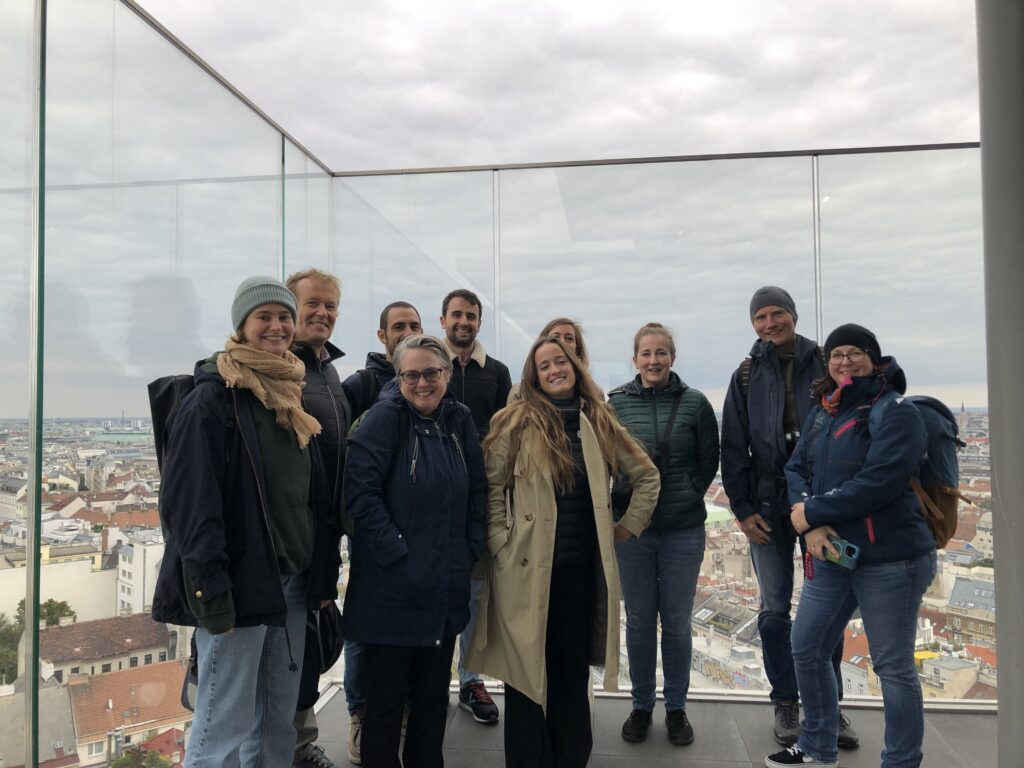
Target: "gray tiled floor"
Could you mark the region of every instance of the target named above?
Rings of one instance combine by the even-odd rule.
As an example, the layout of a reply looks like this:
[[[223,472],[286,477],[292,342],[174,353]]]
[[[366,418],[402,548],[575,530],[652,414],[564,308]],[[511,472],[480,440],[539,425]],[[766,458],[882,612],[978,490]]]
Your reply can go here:
[[[684,765],[688,768],[746,768],[763,765],[763,755],[778,749],[770,733],[770,716],[767,704],[692,700],[687,709],[697,737],[689,747],[672,747],[665,738],[662,709],[658,711],[648,739],[642,744],[628,744],[619,737],[619,729],[629,710],[627,698],[596,698],[594,721],[594,745],[590,768],[655,768]],[[926,714],[925,757],[923,765],[929,768],[991,768],[995,767],[996,714],[932,712]],[[503,728],[479,725],[453,704],[450,708],[445,743],[446,768],[503,768]],[[347,756],[348,717],[342,692],[337,688],[327,691],[318,718],[321,736],[319,741],[331,759],[343,767],[348,766]],[[841,768],[871,768],[878,766],[882,742],[882,711],[875,709],[865,710],[846,708],[861,738],[860,750],[840,753]],[[503,698],[496,694],[495,700],[501,708]]]

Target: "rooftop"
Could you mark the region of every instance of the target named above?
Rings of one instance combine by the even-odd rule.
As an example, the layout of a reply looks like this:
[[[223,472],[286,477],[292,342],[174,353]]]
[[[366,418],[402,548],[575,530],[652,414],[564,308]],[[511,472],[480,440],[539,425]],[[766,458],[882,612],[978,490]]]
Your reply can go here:
[[[77,622],[66,626],[50,626],[39,633],[39,657],[57,664],[74,660],[93,660],[114,657],[140,649],[167,648],[169,634],[166,625],[156,622],[147,614],[140,613],[131,615],[90,621]]]

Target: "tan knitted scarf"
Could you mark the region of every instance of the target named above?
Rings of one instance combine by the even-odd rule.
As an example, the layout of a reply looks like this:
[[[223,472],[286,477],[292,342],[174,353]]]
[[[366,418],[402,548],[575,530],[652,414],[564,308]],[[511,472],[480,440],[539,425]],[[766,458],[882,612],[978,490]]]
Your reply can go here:
[[[294,428],[300,448],[306,448],[312,436],[321,433],[321,425],[315,418],[303,410],[301,402],[301,392],[304,385],[305,365],[293,354],[287,351],[283,357],[260,350],[246,343],[239,343],[230,338],[226,342],[224,352],[217,356],[217,367],[227,386],[250,390],[265,407],[274,412],[277,424],[285,429]]]

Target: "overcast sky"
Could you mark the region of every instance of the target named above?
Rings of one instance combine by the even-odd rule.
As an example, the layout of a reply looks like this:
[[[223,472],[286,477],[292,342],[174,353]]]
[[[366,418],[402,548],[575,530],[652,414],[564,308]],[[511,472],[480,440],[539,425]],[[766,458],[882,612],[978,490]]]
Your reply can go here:
[[[141,5],[334,170],[420,167],[966,141],[979,137],[974,4],[965,0],[722,0],[713,3],[688,0],[593,0],[453,2],[449,0],[376,0],[366,3],[317,0],[289,3],[270,0],[141,0]]]

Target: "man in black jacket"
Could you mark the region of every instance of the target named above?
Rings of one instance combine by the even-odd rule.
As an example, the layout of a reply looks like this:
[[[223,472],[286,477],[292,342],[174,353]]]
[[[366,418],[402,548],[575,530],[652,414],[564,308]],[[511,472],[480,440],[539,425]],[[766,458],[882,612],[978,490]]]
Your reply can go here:
[[[298,313],[293,351],[304,363],[306,372],[303,393],[304,405],[321,424],[322,430],[318,440],[323,457],[335,515],[339,515],[347,432],[352,420],[351,409],[333,362],[343,356],[343,352],[329,341],[336,323],[340,298],[340,284],[335,276],[316,269],[310,269],[290,275],[285,284],[296,297]],[[334,765],[317,744],[318,728],[313,708],[315,702],[320,661],[318,652],[306,652],[303,668],[299,703],[294,722],[297,738],[293,765],[312,768],[330,768]],[[307,649],[319,649],[316,621],[307,621]]]
[[[440,325],[445,334],[444,343],[453,359],[453,371],[447,390],[470,409],[481,443],[486,436],[492,415],[506,405],[511,387],[510,373],[505,365],[487,354],[481,342],[477,340],[482,318],[482,305],[478,296],[468,289],[456,289],[448,294],[443,301]],[[458,668],[460,689],[459,707],[471,713],[477,722],[492,725],[498,722],[499,712],[478,673],[466,669],[464,662],[475,625],[480,602],[482,582],[475,573],[471,585],[470,619],[460,638]]]
[[[775,708],[773,736],[783,746],[795,744],[799,736],[799,700],[790,640],[795,545],[797,536],[789,520],[789,505],[783,469],[800,436],[800,428],[813,406],[812,383],[826,374],[822,351],[814,342],[796,333],[797,312],[791,295],[782,288],[768,285],[757,290],[750,301],[750,318],[758,339],[731,379],[722,413],[721,470],[724,487],[740,529],[747,537],[761,597],[758,621],[765,670],[772,688],[770,696]],[[855,748],[860,742],[847,717],[841,711],[839,747]],[[841,699],[842,695],[842,639],[832,656]]]
[[[366,361],[366,367],[347,377],[342,385],[353,410],[353,420],[357,419],[377,400],[382,388],[396,376],[392,363],[392,356],[397,345],[408,336],[423,334],[420,315],[414,306],[404,301],[395,301],[385,307],[380,314],[380,327],[377,333],[378,338],[385,348],[385,353],[369,352]]]

